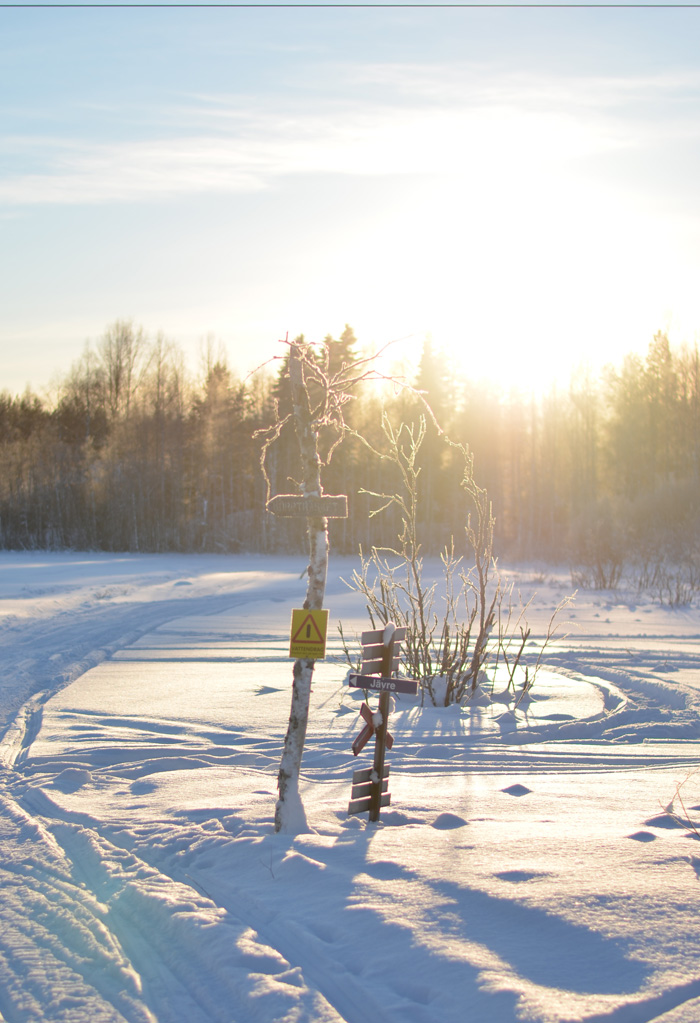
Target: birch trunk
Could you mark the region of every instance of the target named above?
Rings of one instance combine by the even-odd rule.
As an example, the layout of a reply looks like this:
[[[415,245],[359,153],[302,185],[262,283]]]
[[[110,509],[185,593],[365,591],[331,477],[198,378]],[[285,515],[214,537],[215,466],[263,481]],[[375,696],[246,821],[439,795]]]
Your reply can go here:
[[[299,778],[307,728],[311,686],[315,661],[306,657],[294,662],[291,711],[278,776],[279,795],[275,812],[275,831],[294,834],[309,830],[299,788]],[[308,392],[304,377],[301,345],[293,343],[290,350],[289,370],[295,426],[300,449],[303,470],[302,487],[304,496],[322,496],[317,432],[312,419]],[[326,518],[316,517],[308,519],[309,557],[307,594],[302,608],[315,610],[323,608],[328,560],[328,534]]]

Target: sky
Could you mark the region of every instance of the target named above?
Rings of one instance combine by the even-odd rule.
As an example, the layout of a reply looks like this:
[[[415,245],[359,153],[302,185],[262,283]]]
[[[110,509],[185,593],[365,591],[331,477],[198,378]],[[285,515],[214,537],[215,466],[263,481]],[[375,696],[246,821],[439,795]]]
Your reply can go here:
[[[206,337],[225,347],[232,368],[243,374],[279,351],[279,338],[338,336],[348,322],[367,351],[396,340],[391,350],[410,368],[429,335],[451,369],[474,377],[491,376],[505,386],[542,387],[587,363],[596,367],[646,349],[657,330],[666,330],[675,344],[700,340],[700,8],[440,7],[34,7],[0,7],[0,390],[49,389],[115,319],[131,319],[153,338],[159,332],[181,345],[194,371]]]

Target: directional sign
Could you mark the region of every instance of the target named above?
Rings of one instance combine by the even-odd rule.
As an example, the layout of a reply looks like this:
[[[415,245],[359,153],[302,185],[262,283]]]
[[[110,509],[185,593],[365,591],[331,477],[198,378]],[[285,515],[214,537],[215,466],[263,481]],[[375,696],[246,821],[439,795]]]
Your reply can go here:
[[[371,675],[355,674],[350,674],[348,682],[350,687],[366,689],[370,689],[381,692],[395,692],[416,695],[418,690],[418,684],[417,680],[405,679],[390,677],[380,677]]]
[[[348,518],[347,495],[339,495],[308,496],[300,495],[277,495],[269,500],[266,507],[269,512],[284,517],[311,517]]]
[[[328,616],[329,612],[325,609],[319,610],[296,609],[292,611],[290,646],[289,657],[318,660],[325,657]]]

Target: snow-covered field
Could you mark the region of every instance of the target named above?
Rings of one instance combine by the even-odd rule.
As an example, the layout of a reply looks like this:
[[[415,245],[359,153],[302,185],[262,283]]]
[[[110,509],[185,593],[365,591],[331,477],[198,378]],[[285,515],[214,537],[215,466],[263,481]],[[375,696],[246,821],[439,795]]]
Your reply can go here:
[[[326,601],[331,613],[329,656],[316,670],[302,791],[311,831],[295,837],[273,834],[275,782],[289,709],[291,662],[287,656],[290,613],[305,596],[302,558],[0,554],[0,718],[2,722],[0,810],[0,1016],[8,1023],[40,1021],[198,1023],[367,1023],[566,1023],[700,1023],[700,845],[683,817],[700,818],[700,617],[697,609],[671,610],[622,594],[580,593],[568,616],[571,633],[551,648],[529,704],[494,703],[441,711],[402,697],[391,719],[391,803],[376,826],[346,814],[352,771],[371,762],[371,742],[356,761],[351,752],[362,694],[346,688],[335,624],[342,619],[347,636],[368,626],[361,601],[340,582],[352,563],[333,560]],[[571,590],[567,572],[516,573],[524,594],[538,590],[530,617],[536,633],[545,631],[553,606]]]

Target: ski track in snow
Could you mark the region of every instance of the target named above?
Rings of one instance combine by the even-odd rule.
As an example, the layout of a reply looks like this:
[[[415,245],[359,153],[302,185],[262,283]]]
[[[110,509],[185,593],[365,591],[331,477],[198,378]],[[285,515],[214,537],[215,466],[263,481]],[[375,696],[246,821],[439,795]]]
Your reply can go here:
[[[297,562],[270,578],[241,558],[246,590],[236,593],[234,576],[201,584],[187,559],[163,558],[157,582],[136,557],[133,576],[113,580],[106,560],[103,583],[89,590],[57,573],[50,596],[37,592],[0,623],[0,710],[5,719],[0,780],[0,1015],[8,1023],[133,1021],[137,1023],[366,1023],[512,1023],[700,1023],[700,926],[696,922],[700,863],[677,803],[666,813],[676,783],[691,788],[700,750],[700,691],[693,685],[700,662],[697,622],[684,622],[679,634],[592,634],[557,643],[545,662],[589,698],[583,717],[565,702],[549,713],[546,685],[530,704],[426,711],[399,701],[393,718],[398,750],[393,804],[374,829],[345,813],[354,759],[348,749],[362,695],[319,680],[304,762],[304,797],[313,831],[293,838],[271,832],[274,792],[286,706],[286,624],[303,591]],[[222,699],[220,715],[178,709],[166,714],[155,690],[134,704],[142,677],[162,686],[170,670],[184,687],[208,672],[212,707]],[[218,671],[241,671],[241,721],[230,724],[230,696],[216,689]],[[342,586],[332,580],[330,606],[345,607]],[[675,620],[657,609],[647,622]],[[258,600],[262,614],[241,623]],[[696,811],[697,787],[685,805]],[[124,683],[126,698],[110,695]]]

